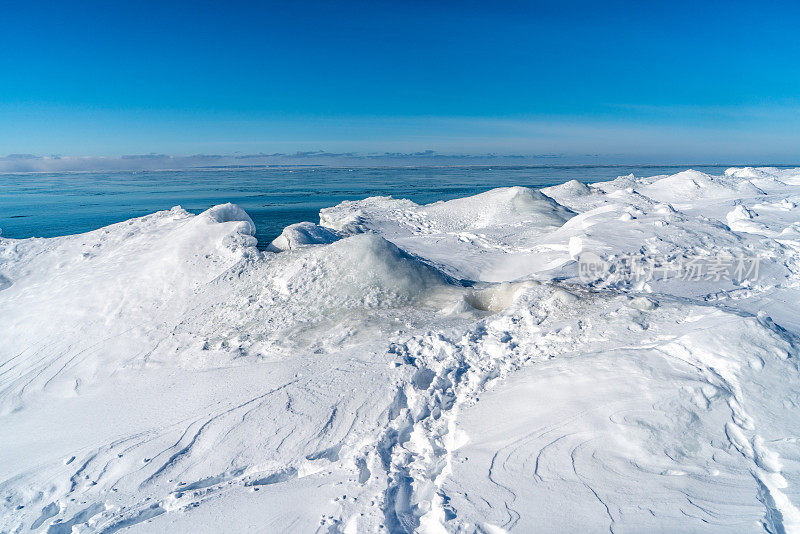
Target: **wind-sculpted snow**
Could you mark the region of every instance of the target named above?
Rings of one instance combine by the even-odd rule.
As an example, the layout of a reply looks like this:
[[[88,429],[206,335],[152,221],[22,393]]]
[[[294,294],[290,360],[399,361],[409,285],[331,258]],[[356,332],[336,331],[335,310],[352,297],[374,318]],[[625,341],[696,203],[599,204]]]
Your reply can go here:
[[[0,531],[88,532],[309,531],[332,532],[567,532],[624,531],[795,532],[800,530],[800,378],[798,371],[800,240],[800,169],[741,168],[714,177],[693,171],[648,178],[629,176],[589,185],[572,181],[540,192],[521,187],[497,189],[473,197],[425,205],[381,196],[323,209],[319,222],[290,225],[265,253],[256,249],[254,224],[240,208],[227,204],[193,216],[178,207],[83,234],[49,239],[0,240]],[[718,265],[756,260],[759,268],[733,277]],[[677,265],[685,269],[664,277],[646,269]]]

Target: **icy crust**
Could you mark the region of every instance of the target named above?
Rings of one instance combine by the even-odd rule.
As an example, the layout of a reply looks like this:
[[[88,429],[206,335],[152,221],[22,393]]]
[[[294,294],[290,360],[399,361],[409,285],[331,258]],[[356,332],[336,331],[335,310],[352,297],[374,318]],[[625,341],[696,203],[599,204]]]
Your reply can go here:
[[[800,474],[798,368],[800,241],[800,169],[743,168],[711,176],[689,170],[669,177],[625,177],[592,185],[570,182],[541,191],[506,187],[472,197],[422,206],[406,200],[375,197],[322,210],[319,223],[292,224],[265,253],[256,250],[252,220],[236,205],[217,206],[195,217],[179,208],[61,239],[0,240],[0,531],[94,532],[301,531],[350,532],[799,531]],[[587,251],[609,260],[624,255],[677,257],[704,254],[759,254],[761,275],[754,281],[585,279],[577,276],[577,259]]]

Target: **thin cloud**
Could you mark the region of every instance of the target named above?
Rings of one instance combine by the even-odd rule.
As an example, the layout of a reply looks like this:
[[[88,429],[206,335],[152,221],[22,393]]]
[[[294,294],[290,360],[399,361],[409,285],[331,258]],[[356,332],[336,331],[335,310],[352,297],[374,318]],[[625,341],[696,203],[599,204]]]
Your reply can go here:
[[[130,154],[117,157],[81,157],[57,155],[47,156],[28,154],[12,154],[0,158],[0,172],[8,173],[25,172],[127,171],[150,170],[173,170],[212,167],[273,166],[310,165],[332,166],[405,165],[435,164],[439,165],[520,163],[564,159],[562,154],[442,154],[432,150],[409,152],[388,152],[364,154],[352,152],[330,152],[322,150],[300,151],[292,153],[223,154],[198,154],[187,156],[160,154]]]

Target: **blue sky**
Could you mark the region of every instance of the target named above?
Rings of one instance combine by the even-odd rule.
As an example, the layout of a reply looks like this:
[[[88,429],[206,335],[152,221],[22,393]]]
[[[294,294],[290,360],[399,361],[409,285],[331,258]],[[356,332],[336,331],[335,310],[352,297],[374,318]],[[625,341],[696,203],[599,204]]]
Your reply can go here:
[[[403,152],[429,149],[451,154],[558,154],[566,157],[598,154],[628,162],[796,162],[800,157],[800,8],[796,2],[518,2],[511,1],[369,2],[37,2],[6,3],[0,25],[0,153],[91,155],[292,152],[300,150]]]

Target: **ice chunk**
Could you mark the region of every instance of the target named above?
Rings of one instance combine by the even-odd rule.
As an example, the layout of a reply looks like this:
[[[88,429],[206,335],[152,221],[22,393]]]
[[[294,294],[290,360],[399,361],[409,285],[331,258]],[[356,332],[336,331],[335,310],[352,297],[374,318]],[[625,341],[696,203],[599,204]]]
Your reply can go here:
[[[320,244],[327,244],[332,243],[340,238],[339,234],[332,230],[309,222],[301,222],[286,227],[280,235],[270,243],[267,250],[275,252],[283,251],[305,245]]]

